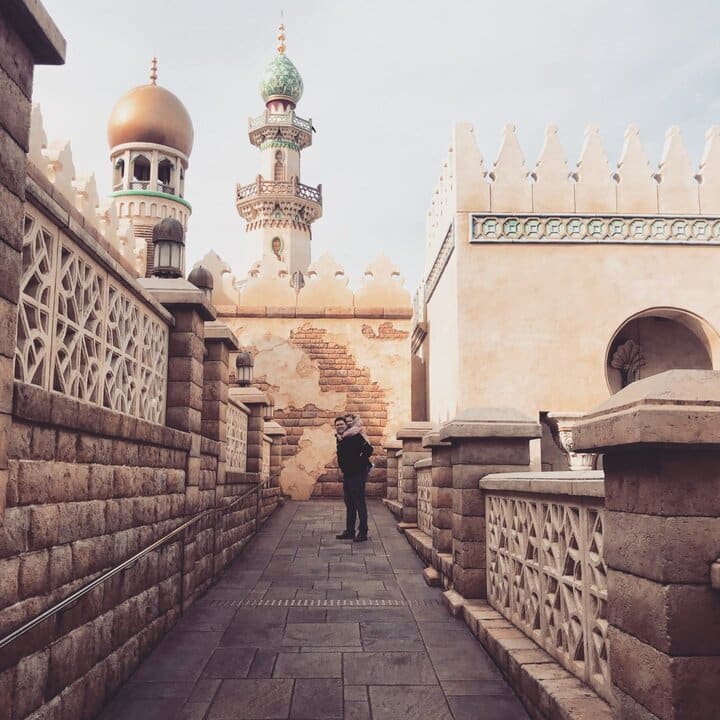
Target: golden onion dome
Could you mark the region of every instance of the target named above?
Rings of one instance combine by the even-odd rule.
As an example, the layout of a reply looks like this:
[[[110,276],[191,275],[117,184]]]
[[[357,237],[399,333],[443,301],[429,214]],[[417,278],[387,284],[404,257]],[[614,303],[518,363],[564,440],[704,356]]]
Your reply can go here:
[[[191,153],[194,137],[193,125],[189,114],[182,102],[171,92],[164,88],[156,85],[157,72],[154,58],[150,83],[134,88],[121,97],[111,112],[108,124],[108,141],[111,148],[121,144],[143,142],[161,144],[178,150],[188,157]]]

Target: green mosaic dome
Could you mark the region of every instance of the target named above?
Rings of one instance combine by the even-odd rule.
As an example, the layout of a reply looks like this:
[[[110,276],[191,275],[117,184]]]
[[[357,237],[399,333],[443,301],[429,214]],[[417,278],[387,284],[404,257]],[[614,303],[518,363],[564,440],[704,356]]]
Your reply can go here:
[[[287,99],[297,104],[303,94],[303,81],[296,67],[285,54],[278,54],[268,65],[260,84],[260,91],[264,102],[274,99]]]

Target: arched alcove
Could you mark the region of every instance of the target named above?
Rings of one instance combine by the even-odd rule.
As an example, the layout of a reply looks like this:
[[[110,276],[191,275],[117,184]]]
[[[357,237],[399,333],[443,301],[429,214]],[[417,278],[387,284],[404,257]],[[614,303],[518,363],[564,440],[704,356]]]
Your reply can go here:
[[[690,312],[675,308],[657,307],[647,309],[628,318],[614,334],[606,350],[605,365],[607,383],[611,392],[615,393],[631,382],[672,369],[692,369],[705,370],[717,367],[720,357],[720,334],[702,318]]]

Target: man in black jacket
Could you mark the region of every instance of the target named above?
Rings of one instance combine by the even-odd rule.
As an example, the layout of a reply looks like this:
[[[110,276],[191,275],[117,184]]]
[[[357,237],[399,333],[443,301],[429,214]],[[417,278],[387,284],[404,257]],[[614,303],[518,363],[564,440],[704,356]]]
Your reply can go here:
[[[338,464],[343,474],[344,499],[346,507],[346,530],[335,537],[339,539],[352,539],[357,542],[366,541],[368,537],[367,512],[365,496],[365,486],[370,466],[369,458],[374,449],[361,433],[343,437],[343,433],[347,430],[347,425],[344,417],[336,417],[335,422],[335,427],[337,434],[337,452]],[[355,528],[356,516],[359,517],[358,535],[355,535]]]

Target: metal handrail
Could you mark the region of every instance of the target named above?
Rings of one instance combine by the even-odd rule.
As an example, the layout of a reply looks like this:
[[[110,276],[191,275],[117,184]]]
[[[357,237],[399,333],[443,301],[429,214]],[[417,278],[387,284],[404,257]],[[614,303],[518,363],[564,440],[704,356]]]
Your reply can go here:
[[[269,479],[264,479],[254,487],[241,494],[225,506],[202,511],[150,545],[92,581],[83,587],[4,637],[0,639],[0,649],[4,648],[49,618],[67,608],[76,604],[79,599],[120,572],[131,567],[140,559],[168,542],[187,528],[206,517],[218,512],[225,512],[254,492],[261,493]]]

